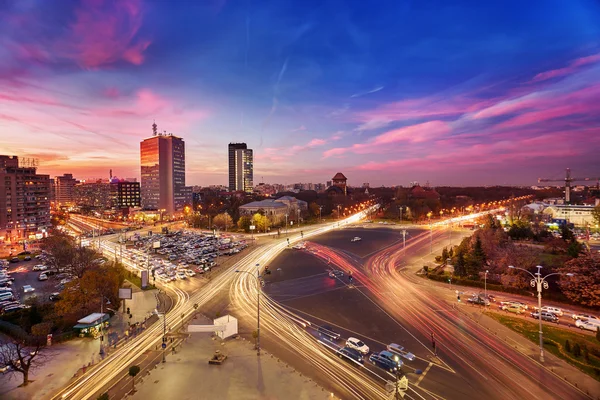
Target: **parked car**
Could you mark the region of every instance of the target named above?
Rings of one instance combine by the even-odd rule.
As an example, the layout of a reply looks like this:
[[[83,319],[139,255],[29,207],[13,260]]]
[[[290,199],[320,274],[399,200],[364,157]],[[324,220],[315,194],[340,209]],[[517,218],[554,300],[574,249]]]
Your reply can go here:
[[[504,301],[499,304],[501,305],[512,305],[517,306],[523,309],[524,310],[528,310],[529,306],[527,304],[517,301]]]
[[[351,337],[347,339],[346,343],[346,347],[348,347],[354,349],[358,351],[364,355],[368,354],[370,349],[369,348],[365,343],[358,339],[353,337]]]
[[[35,271],[44,271],[48,269],[49,268],[45,265],[38,264],[38,265],[33,266],[32,270]]]
[[[323,325],[318,328],[318,332],[319,336],[323,336],[330,340],[336,341],[340,339],[340,334],[334,331],[332,327],[328,325]]]
[[[577,327],[583,330],[589,330],[595,332],[599,331],[599,324],[593,323],[588,320],[581,319],[577,319],[575,323],[576,327]]]
[[[379,355],[386,358],[395,363],[397,368],[401,368],[403,364],[403,362],[401,361],[399,356],[389,351],[385,350],[379,352]]]
[[[351,361],[358,363],[363,364],[364,362],[362,354],[358,351],[352,348],[346,347],[344,347],[339,349],[336,353],[340,358],[344,358]]]
[[[389,372],[394,373],[398,370],[396,363],[392,361],[387,358],[380,355],[376,353],[374,353],[369,357],[369,361],[374,365]]]
[[[186,268],[185,273],[186,275],[190,277],[192,277],[196,275],[196,274],[193,270],[187,269]]]
[[[351,242],[357,242],[363,240],[359,237],[353,237],[355,238],[351,239]]]
[[[591,319],[600,321],[600,319],[597,317],[592,315],[580,313],[575,313],[573,314],[572,315],[572,319],[576,320],[583,319]]]
[[[52,301],[56,301],[60,300],[60,294],[59,292],[55,292],[49,295],[49,300]]]
[[[28,255],[24,257],[24,261],[31,261],[32,257],[31,259],[31,256]]]
[[[478,296],[474,296],[468,299],[467,298],[467,302],[473,304],[487,306],[489,306],[490,303],[489,300],[484,299]]]
[[[38,277],[39,282],[40,281],[43,281],[48,280],[48,276],[44,273],[41,273]]]
[[[177,279],[178,279],[182,280],[187,278],[186,274],[184,273],[186,272],[180,271],[176,274]]]
[[[34,289],[31,285],[24,285],[23,288],[23,292],[26,293],[33,292],[35,291],[35,287]]]
[[[542,312],[545,312],[554,314],[558,316],[563,316],[564,314],[564,312],[560,308],[549,306],[543,306],[541,309]]]
[[[541,319],[545,321],[558,323],[559,322],[559,318],[555,314],[541,311]],[[539,319],[540,318],[540,314],[537,310],[529,315],[535,319]]]
[[[18,257],[14,257],[10,259],[11,264],[12,263],[16,263],[20,261],[20,259]]]

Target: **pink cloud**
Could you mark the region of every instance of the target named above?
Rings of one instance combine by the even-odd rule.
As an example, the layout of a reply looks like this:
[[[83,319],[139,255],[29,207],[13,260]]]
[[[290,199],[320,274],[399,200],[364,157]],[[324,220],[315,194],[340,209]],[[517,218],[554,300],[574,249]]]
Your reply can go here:
[[[151,41],[136,39],[137,34],[142,24],[143,14],[140,0],[121,0],[116,2],[100,0],[84,0],[81,5],[75,12],[75,21],[70,25],[68,34],[57,46],[59,55],[73,60],[84,68],[97,68],[122,60],[138,65],[144,61],[144,53]]]
[[[580,67],[598,62],[600,61],[600,54],[597,54],[579,58],[573,61],[566,67],[561,68],[540,73],[535,76],[532,80],[532,82],[538,82],[554,78],[563,76],[568,75],[574,72]]]

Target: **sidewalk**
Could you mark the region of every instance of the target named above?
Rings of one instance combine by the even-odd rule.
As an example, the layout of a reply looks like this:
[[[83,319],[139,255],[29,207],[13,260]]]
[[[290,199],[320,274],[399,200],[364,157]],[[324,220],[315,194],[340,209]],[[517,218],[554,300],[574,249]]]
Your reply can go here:
[[[534,361],[539,362],[539,357],[540,351],[539,346],[503,325],[481,312],[481,308],[460,306],[457,308],[460,312],[479,324],[491,333]],[[550,353],[549,351],[544,351],[545,363],[539,365],[554,373],[558,379],[566,381],[565,384],[570,384],[596,399],[600,399],[600,381],[598,381]]]
[[[254,345],[243,339],[228,338],[222,344],[219,338],[213,339],[211,333],[194,333],[182,345],[180,350],[174,355],[168,355],[166,364],[161,363],[153,370],[139,378],[136,384],[136,393],[126,397],[139,400],[155,398],[189,400],[201,398],[212,399],[234,399],[238,400],[265,399],[283,399],[322,400],[335,398],[309,378],[302,375],[283,362],[263,351],[261,356],[257,356]],[[217,349],[228,357],[222,365],[209,365],[208,361]],[[210,320],[198,319],[194,323],[210,324]]]

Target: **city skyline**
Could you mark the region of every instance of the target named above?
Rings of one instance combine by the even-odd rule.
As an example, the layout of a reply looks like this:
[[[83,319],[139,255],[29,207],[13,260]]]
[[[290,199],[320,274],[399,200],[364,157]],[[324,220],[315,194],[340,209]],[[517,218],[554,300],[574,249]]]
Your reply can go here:
[[[375,8],[359,2],[269,2],[249,8],[246,3],[214,0],[199,4],[125,0],[117,2],[91,1],[58,1],[51,4],[35,1],[0,4],[0,52],[4,60],[0,68],[0,128],[3,132],[0,153],[40,159],[39,173],[57,177],[69,172],[78,178],[105,177],[112,168],[119,177],[140,176],[139,143],[150,136],[153,120],[187,142],[187,185],[228,185],[228,142],[246,142],[254,151],[254,183],[324,182],[341,170],[353,185],[406,185],[413,180],[434,185],[537,185],[537,177],[562,178],[568,166],[577,177],[598,176],[600,73],[600,29],[595,22],[600,16],[600,5],[591,1],[549,2],[455,2],[451,8],[439,1],[426,4],[388,2]]]

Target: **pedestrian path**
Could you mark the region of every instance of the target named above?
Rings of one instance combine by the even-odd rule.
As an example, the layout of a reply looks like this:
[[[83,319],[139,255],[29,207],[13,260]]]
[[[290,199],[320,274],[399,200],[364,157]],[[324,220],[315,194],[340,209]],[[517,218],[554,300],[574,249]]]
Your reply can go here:
[[[309,378],[302,375],[284,362],[265,352],[258,356],[253,344],[243,339],[228,339],[223,342],[208,333],[195,333],[190,336],[173,355],[170,351],[165,364],[159,363],[157,367],[142,377],[136,385],[136,393],[127,397],[136,400],[155,398],[165,399],[170,398],[182,400],[203,399],[228,399],[243,400],[266,399],[315,400],[336,399],[336,397],[319,386]],[[209,365],[208,361],[217,350],[228,356],[222,365]]]

